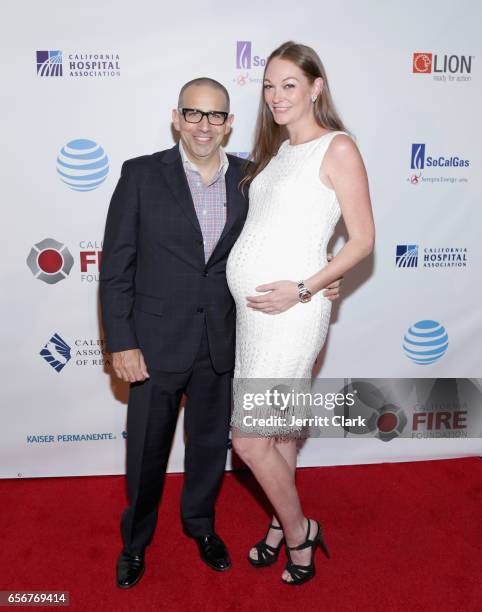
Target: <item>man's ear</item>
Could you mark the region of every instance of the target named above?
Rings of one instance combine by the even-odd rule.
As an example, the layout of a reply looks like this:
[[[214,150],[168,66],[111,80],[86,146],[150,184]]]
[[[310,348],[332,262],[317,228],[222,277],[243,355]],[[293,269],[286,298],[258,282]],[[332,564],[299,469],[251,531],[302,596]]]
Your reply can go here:
[[[172,112],[172,122],[176,131],[180,131],[180,117],[179,112],[177,109],[173,109]]]
[[[227,119],[226,122],[226,135],[231,129],[232,125],[234,121],[234,116],[233,114],[229,114]]]

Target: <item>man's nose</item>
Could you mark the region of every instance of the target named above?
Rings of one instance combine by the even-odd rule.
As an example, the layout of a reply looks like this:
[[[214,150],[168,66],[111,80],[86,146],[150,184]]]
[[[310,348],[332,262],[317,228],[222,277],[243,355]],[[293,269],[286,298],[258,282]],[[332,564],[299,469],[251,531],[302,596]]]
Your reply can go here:
[[[200,124],[200,128],[204,131],[210,130],[209,129],[209,124],[207,115],[203,116],[201,121]]]

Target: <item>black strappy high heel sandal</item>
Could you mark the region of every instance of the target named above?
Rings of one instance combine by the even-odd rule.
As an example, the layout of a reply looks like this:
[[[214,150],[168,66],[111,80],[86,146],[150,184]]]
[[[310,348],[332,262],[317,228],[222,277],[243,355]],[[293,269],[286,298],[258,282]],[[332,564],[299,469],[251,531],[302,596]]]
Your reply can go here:
[[[314,559],[317,545],[320,544],[327,558],[330,558],[330,554],[322,535],[320,524],[316,520],[317,530],[316,536],[312,539],[309,538],[311,526],[311,522],[308,518],[308,527],[305,541],[299,545],[294,547],[290,547],[286,546],[288,558],[286,569],[289,573],[292,579],[289,581],[282,578],[282,582],[289,585],[300,585],[306,582],[315,576],[316,571],[315,570]],[[310,547],[312,551],[311,561],[309,565],[299,565],[292,562],[290,551],[293,550],[302,550]]]
[[[270,524],[265,537],[260,541],[254,545],[258,555],[258,559],[253,559],[248,555],[248,561],[255,567],[268,567],[277,561],[281,547],[285,540],[283,537],[278,546],[276,548],[266,543],[270,528],[275,529],[282,530],[282,526]]]

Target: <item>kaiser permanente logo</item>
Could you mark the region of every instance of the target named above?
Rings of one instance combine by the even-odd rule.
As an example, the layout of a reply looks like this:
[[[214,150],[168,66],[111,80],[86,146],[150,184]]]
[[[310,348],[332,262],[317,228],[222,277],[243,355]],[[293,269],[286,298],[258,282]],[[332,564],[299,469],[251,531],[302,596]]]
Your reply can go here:
[[[400,244],[396,246],[396,255],[395,259],[396,267],[401,268],[416,268],[420,267],[427,268],[463,268],[467,267],[468,259],[468,249],[465,247],[424,247],[420,248],[418,244]],[[419,251],[421,255],[419,258]]]
[[[262,72],[266,64],[266,60],[263,56],[258,55],[253,52],[253,46],[251,41],[236,41],[236,65],[237,73],[233,80],[236,84],[243,86],[252,83],[262,83]]]
[[[65,63],[65,72],[67,76],[75,78],[92,77],[98,78],[107,77],[116,77],[120,76],[120,57],[118,53],[110,52],[102,53],[69,52],[64,55],[61,50],[42,50],[36,52],[37,75],[41,77],[60,77],[64,76],[64,61]]]
[[[462,172],[470,166],[469,160],[457,155],[436,155],[428,154],[426,144],[422,143],[415,143],[411,145],[411,156],[410,167],[413,172],[407,180],[416,185],[423,183],[438,183],[443,182],[447,183],[468,182],[468,177]],[[432,173],[428,176],[423,176],[421,170],[437,171],[438,175]]]
[[[412,73],[417,74],[431,74],[434,80],[445,82],[464,82],[472,80],[472,64],[474,56],[451,54],[453,55],[441,54],[437,54],[430,52],[414,52],[412,59]]]
[[[79,442],[114,440],[118,438],[113,432],[90,432],[88,433],[66,433],[51,435],[53,434],[35,434],[27,435],[26,440],[28,444],[62,443]]]

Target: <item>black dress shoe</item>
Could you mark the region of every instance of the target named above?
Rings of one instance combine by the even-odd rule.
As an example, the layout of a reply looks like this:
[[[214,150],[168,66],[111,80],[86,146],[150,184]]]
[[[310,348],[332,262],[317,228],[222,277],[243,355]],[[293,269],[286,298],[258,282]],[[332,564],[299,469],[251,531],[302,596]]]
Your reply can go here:
[[[195,538],[199,548],[201,559],[210,567],[218,571],[225,571],[231,567],[231,561],[226,547],[223,541],[215,534],[209,534],[204,536]]]
[[[124,551],[122,551],[117,561],[116,574],[117,586],[121,588],[126,589],[133,587],[141,579],[145,569],[144,559],[144,555],[131,555]]]

